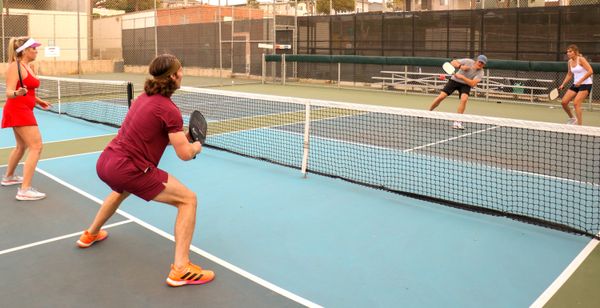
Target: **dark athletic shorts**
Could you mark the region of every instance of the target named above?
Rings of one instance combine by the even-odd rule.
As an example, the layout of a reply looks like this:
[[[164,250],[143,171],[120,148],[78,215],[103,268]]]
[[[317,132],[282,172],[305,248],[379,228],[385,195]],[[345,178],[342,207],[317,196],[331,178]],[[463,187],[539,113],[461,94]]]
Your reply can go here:
[[[465,84],[450,79],[442,90],[442,92],[445,92],[449,97],[455,90],[459,90],[459,95],[462,95],[464,93],[468,95],[470,94],[470,91],[471,87]]]
[[[110,150],[105,150],[100,156],[97,162],[96,168],[98,176],[114,191],[118,193],[122,193],[126,191],[139,197],[147,201],[153,200],[157,195],[165,189],[165,184],[168,180],[168,173],[158,168],[150,168],[145,172],[136,167],[128,157],[121,156]]]
[[[577,93],[580,91],[586,91],[587,89],[588,93],[590,93],[592,88],[592,84],[583,84],[578,87],[577,87],[574,85],[573,85],[568,89]]]

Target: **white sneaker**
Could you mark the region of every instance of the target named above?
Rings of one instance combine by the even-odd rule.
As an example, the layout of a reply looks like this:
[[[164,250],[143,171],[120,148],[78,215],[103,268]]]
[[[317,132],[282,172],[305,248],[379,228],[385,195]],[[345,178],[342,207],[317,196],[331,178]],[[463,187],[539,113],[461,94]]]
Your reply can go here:
[[[26,201],[40,200],[46,197],[46,194],[38,191],[34,188],[32,187],[27,188],[29,189],[23,190],[19,188],[16,197],[17,200]]]
[[[21,184],[23,182],[23,178],[21,176],[13,175],[14,176],[6,177],[8,176],[3,176],[1,181],[0,184],[3,186],[8,186],[17,184]]]
[[[458,129],[463,130],[464,128],[462,124],[463,123],[459,121],[455,121],[453,124],[453,128],[456,129]]]
[[[567,123],[569,125],[576,125],[577,123],[577,118],[573,117],[574,118],[570,118]]]

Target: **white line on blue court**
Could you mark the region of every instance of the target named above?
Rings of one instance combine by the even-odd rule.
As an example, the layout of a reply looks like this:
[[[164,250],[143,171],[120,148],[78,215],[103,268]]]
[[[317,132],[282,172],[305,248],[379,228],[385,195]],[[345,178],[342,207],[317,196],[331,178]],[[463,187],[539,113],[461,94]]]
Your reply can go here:
[[[116,136],[116,133],[109,133],[111,134],[106,134],[90,136],[81,137],[68,139],[58,140],[53,141],[43,142],[44,145],[55,143],[65,142],[79,140],[95,138],[99,137],[112,136]],[[16,147],[14,146],[10,146],[6,147],[0,147],[0,150],[9,149]]]
[[[546,304],[556,293],[580,266],[587,258],[591,252],[595,249],[599,242],[597,239],[592,239],[569,265],[565,269],[556,279],[537,299],[530,307],[533,308],[543,308]],[[596,236],[600,236],[599,232]]]
[[[301,124],[307,123],[305,119],[299,121],[276,124],[268,126],[263,126],[255,128],[248,129],[237,131],[225,132],[217,134],[211,134],[207,137],[214,136],[219,136],[231,134],[236,134],[236,133],[253,131],[267,129],[272,129],[276,127],[292,125]],[[268,116],[275,116],[287,114],[292,114],[304,111],[292,111],[294,112],[289,112],[274,114],[258,115],[246,117],[231,118],[223,121],[228,121],[243,120],[261,117]],[[332,116],[318,119],[309,121],[313,122],[317,122],[329,120],[334,119],[339,119],[343,118],[356,116],[358,114],[352,114],[354,115]],[[302,135],[304,133],[287,132],[291,134]],[[217,120],[208,120],[208,123],[215,122],[220,122]],[[322,138],[323,139],[329,139],[327,138]]]
[[[98,151],[85,152],[69,155],[53,157],[49,158],[41,159],[38,161],[49,161],[53,160],[66,158],[70,158],[87,155],[92,154],[102,153],[104,151],[102,150],[96,150]],[[2,167],[1,165],[0,167]]]
[[[48,158],[41,159],[38,161],[48,161],[65,158],[71,158],[86,155],[100,153],[103,151],[101,150],[97,150],[99,151],[95,151],[80,153],[70,155],[60,156]],[[0,168],[5,167],[7,167],[7,164],[2,164],[4,165],[0,165]],[[17,165],[24,165],[24,162],[21,162]]]
[[[427,144],[403,150],[401,151],[406,153],[410,152],[428,147],[448,142],[477,134],[496,129],[502,126],[494,126],[488,128],[461,135]],[[522,170],[509,169],[516,174],[520,174],[528,176],[535,176],[552,180],[556,180],[588,185],[595,187],[600,186],[600,184],[588,182],[579,181],[571,179],[553,176],[532,172],[520,171]],[[333,141],[343,143],[355,145],[362,147],[390,150],[390,148],[385,147],[346,141],[331,138],[312,136],[313,138],[317,138],[323,140]],[[491,165],[486,167],[498,170],[508,170],[508,169],[496,167]],[[299,133],[287,132],[290,134],[303,135]]]
[[[32,243],[12,248],[7,249],[0,251],[0,255],[1,255],[33,247],[53,242],[68,238],[81,236],[82,232],[81,231],[77,231],[79,232],[64,235]],[[122,221],[104,226],[103,225],[103,229],[106,229],[118,226],[132,222],[132,220],[126,220]]]
[[[238,267],[211,254],[195,246],[191,245],[190,250],[222,266],[227,269],[240,275],[274,292],[279,294],[307,307],[322,308],[322,306],[312,302],[265,280]],[[62,185],[99,204],[101,205],[103,201],[96,197],[61,179],[37,167],[36,171],[44,175]],[[145,228],[171,241],[174,241],[174,236],[155,227],[119,209],[117,213],[123,216]],[[82,233],[79,231],[78,235]]]

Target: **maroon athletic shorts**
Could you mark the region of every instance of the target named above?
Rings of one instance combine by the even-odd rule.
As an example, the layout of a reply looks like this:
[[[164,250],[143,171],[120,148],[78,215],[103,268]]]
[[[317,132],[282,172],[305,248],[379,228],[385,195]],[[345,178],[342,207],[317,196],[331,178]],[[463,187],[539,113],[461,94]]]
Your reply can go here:
[[[150,168],[144,172],[135,166],[128,157],[121,156],[110,150],[105,150],[100,156],[97,162],[96,168],[99,178],[103,181],[114,191],[118,193],[122,193],[126,191],[139,197],[147,201],[153,200],[157,195],[165,189],[165,184],[168,180],[168,173],[158,168]]]

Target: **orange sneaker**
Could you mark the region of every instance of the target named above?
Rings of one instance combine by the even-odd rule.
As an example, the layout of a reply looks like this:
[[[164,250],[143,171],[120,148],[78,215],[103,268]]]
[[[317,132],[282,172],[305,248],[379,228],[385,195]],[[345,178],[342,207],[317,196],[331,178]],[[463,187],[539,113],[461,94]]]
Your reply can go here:
[[[183,270],[179,271],[176,270],[172,264],[171,266],[171,270],[166,281],[168,285],[172,287],[176,287],[190,284],[191,285],[204,284],[209,282],[213,280],[215,276],[213,271],[208,270],[204,270],[199,266],[195,265],[190,262]]]
[[[92,235],[86,230],[85,230],[77,242],[78,246],[81,248],[87,248],[89,247],[96,242],[102,241],[106,239],[108,235],[107,231],[103,230],[100,230],[98,234],[94,235]]]

